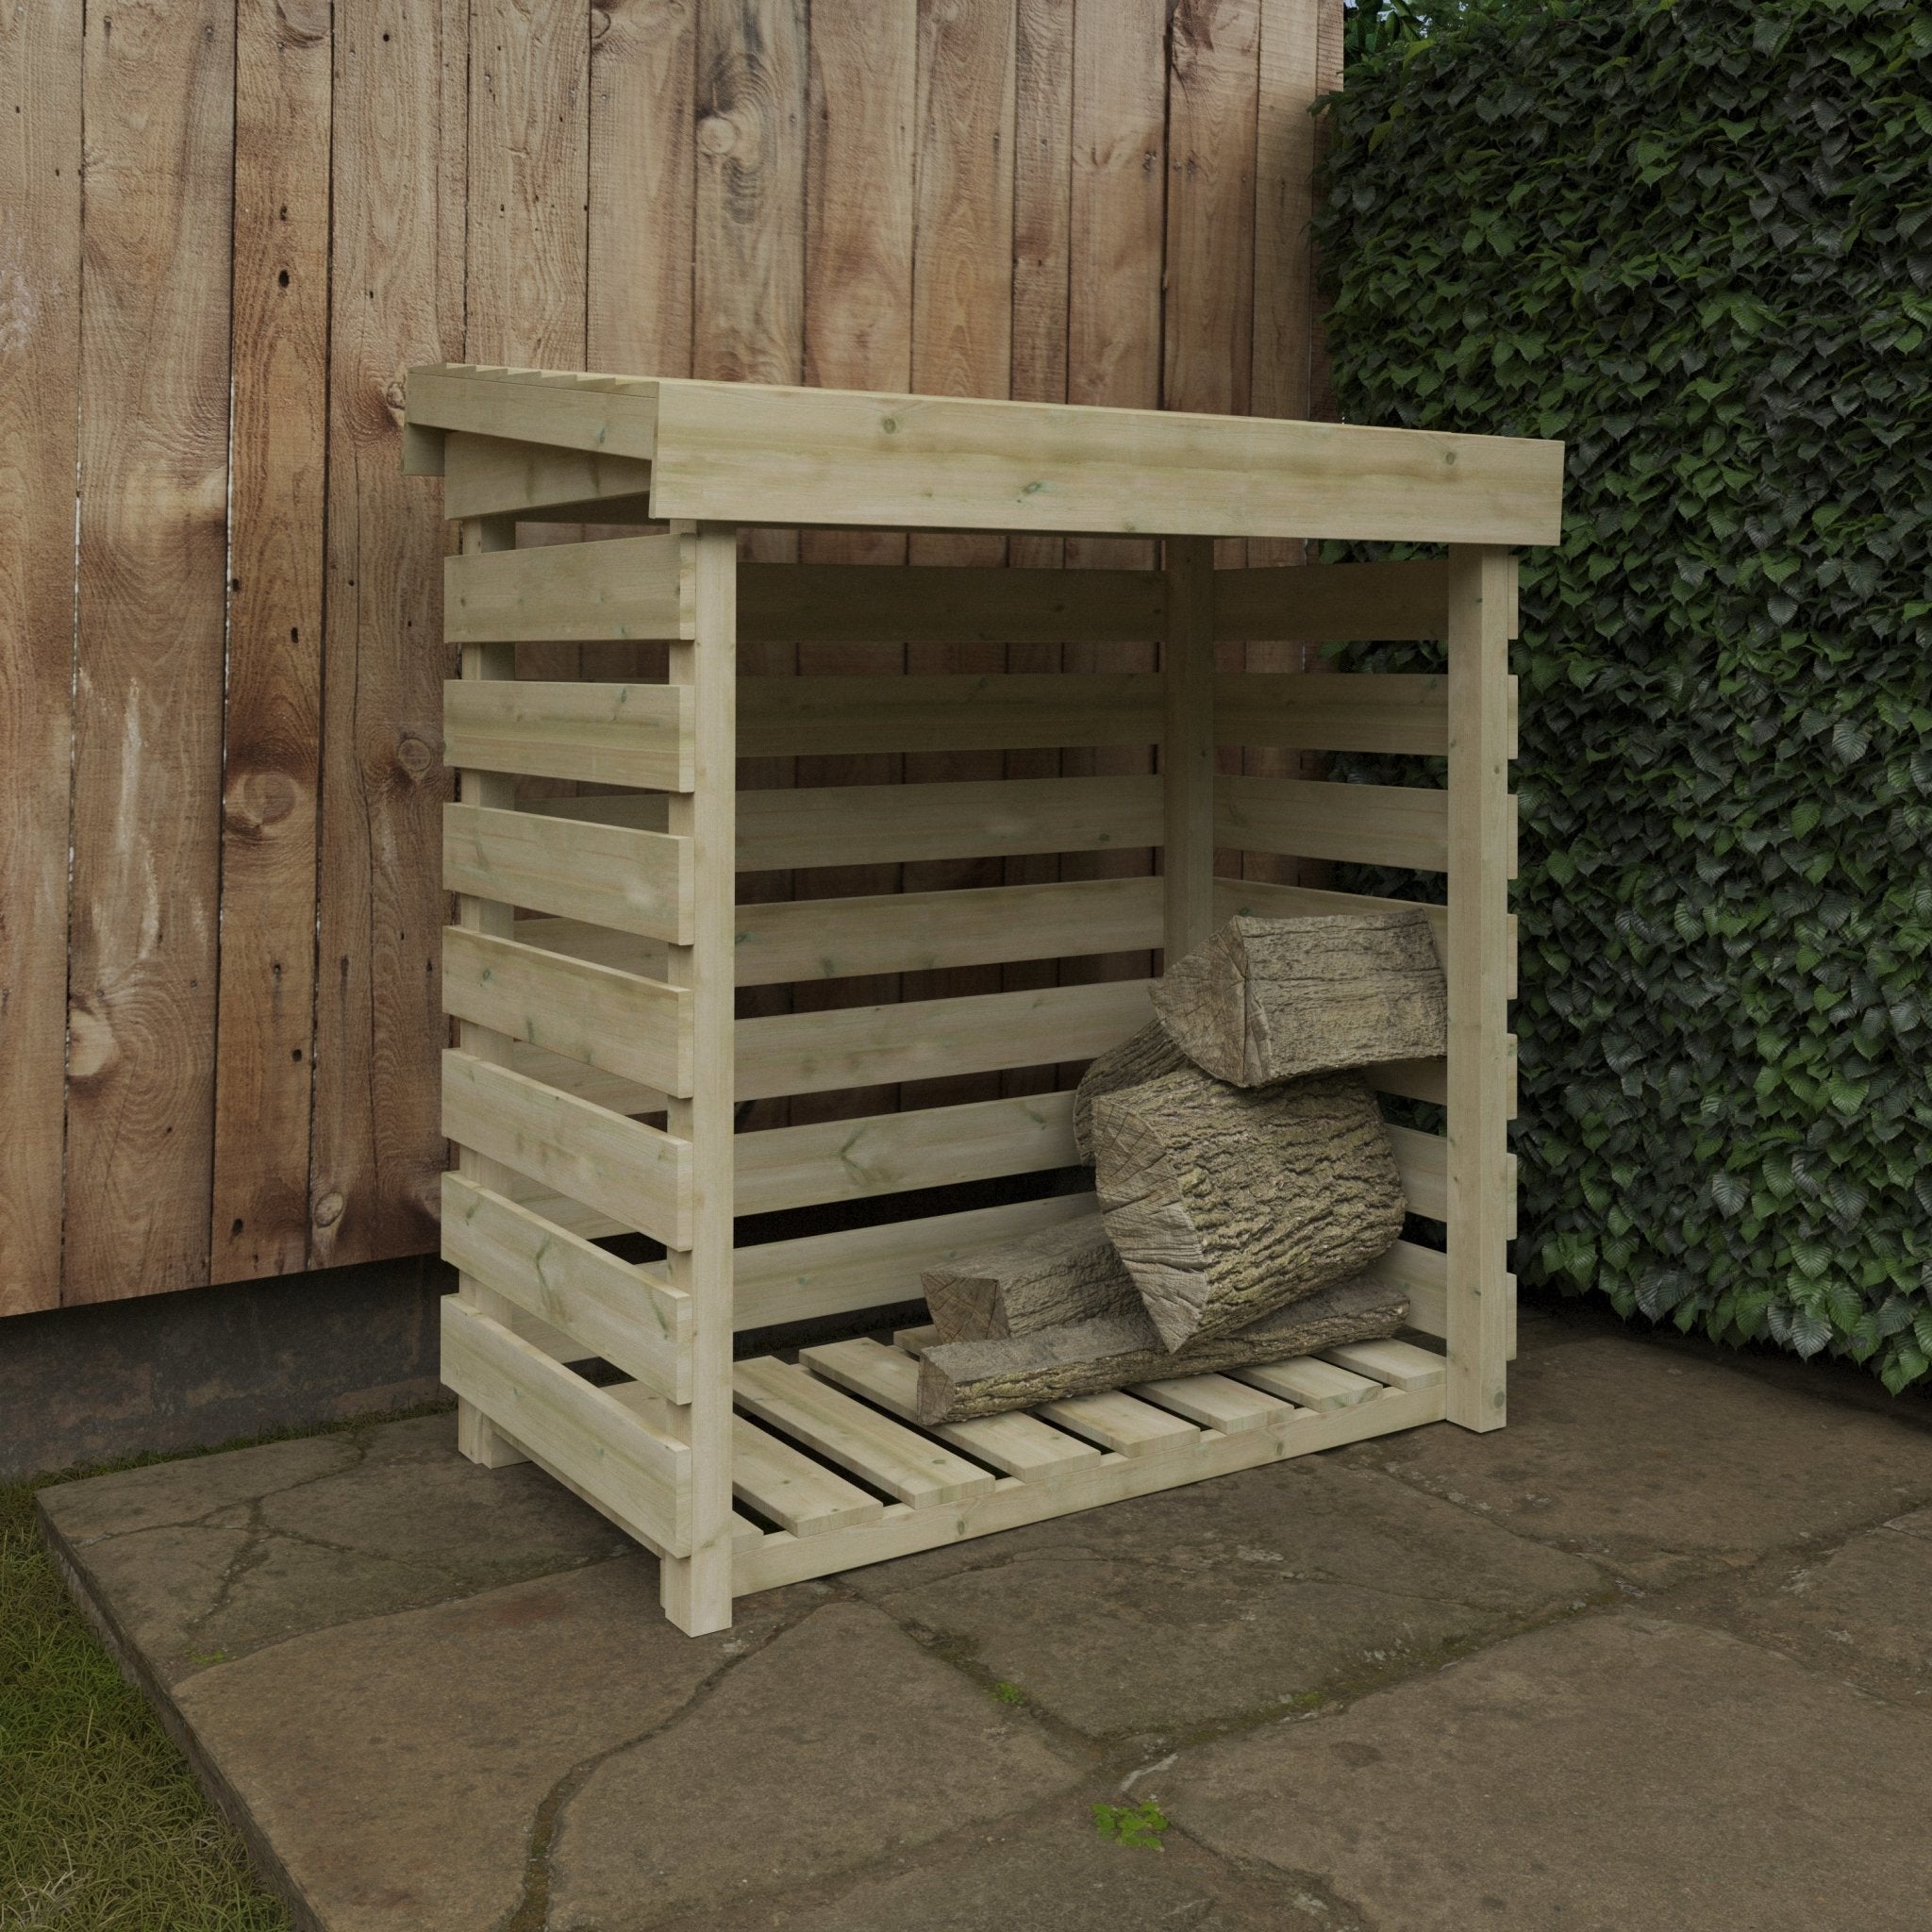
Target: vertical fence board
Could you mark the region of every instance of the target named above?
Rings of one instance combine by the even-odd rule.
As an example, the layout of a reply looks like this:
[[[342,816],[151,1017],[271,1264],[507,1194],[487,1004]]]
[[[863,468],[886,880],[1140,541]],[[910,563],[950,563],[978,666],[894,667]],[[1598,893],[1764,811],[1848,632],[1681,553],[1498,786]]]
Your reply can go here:
[[[0,1316],[57,1306],[60,1293],[68,925],[68,858],[74,632],[74,532],[81,255],[82,0],[45,0],[0,11]]]
[[[444,1148],[438,1117],[441,738],[440,561],[446,543],[434,488],[399,474],[400,376],[412,361],[452,358],[1291,415],[1324,408],[1307,230],[1316,140],[1307,105],[1338,79],[1342,0],[34,0],[0,27],[0,748],[8,774],[0,841],[0,1313],[429,1249]],[[749,673],[1154,669],[1156,641],[1106,647],[758,646]],[[980,558],[1042,566],[1155,561],[1149,542],[753,532],[744,555],[829,561]],[[753,785],[1146,770],[1142,752],[1072,750],[745,762]],[[1147,971],[1147,955],[748,991],[741,1010],[779,1010]],[[893,890],[896,867],[749,878],[743,897]],[[661,645],[589,644],[560,666],[603,678],[663,675]],[[914,887],[1055,877],[1051,856],[921,869]],[[754,1124],[893,1105],[895,1088],[759,1106]],[[1053,1075],[1023,1071],[908,1097],[1026,1091]],[[1146,870],[1144,854],[1072,858],[1069,874]],[[1253,644],[1249,668],[1291,668],[1300,647]],[[1291,561],[1296,545],[1248,546],[1249,561]]]
[[[806,0],[704,0],[699,33],[693,375],[703,378],[795,384],[802,376],[808,39]],[[773,641],[740,647],[741,673],[768,676],[796,674],[796,646]],[[796,561],[799,542],[795,532],[755,529],[741,538],[741,557],[764,561]],[[739,781],[747,789],[781,789],[793,783],[793,759],[741,759]],[[744,903],[792,896],[790,874],[767,874],[741,876],[738,894]],[[791,1010],[790,989],[771,986],[739,994],[739,1013],[767,1015]],[[782,1125],[790,1116],[786,1100],[753,1103],[744,1124],[758,1127]]]
[[[209,1275],[218,1282],[278,1274],[307,1266],[323,627],[323,551],[326,446],[331,60],[329,8],[324,0],[243,0],[237,11],[233,322],[233,413],[228,675],[222,808],[222,903]]]
[[[916,0],[813,0],[810,26],[804,288],[804,380],[817,386],[892,391],[909,388],[913,220],[913,147],[918,42]],[[907,539],[894,532],[807,531],[800,535],[800,559],[808,563],[895,565],[907,560]],[[797,669],[805,675],[888,675],[905,670],[905,648],[891,643],[800,645]],[[898,754],[801,758],[795,766],[798,784],[811,786],[896,782],[905,762]],[[795,1011],[889,1002],[900,996],[901,980],[895,974],[800,983],[791,990]],[[798,897],[837,897],[896,890],[902,870],[895,866],[813,869],[795,877]],[[837,1094],[793,1096],[788,1110],[793,1123],[889,1111],[897,1104],[897,1086],[874,1086]]]
[[[212,1135],[228,423],[228,290],[232,187],[233,8],[211,0],[126,6],[89,16],[83,84],[88,130],[81,326],[80,524],[64,1302],[88,1302],[193,1285],[208,1279]]]
[[[321,904],[319,908],[316,1079],[310,1182],[310,1265],[320,1267],[433,1248],[441,1163],[439,1060],[446,1030],[437,984],[445,900],[441,886],[441,810],[451,788],[440,760],[441,690],[453,655],[439,646],[443,526],[437,491],[400,474],[401,376],[410,363],[457,358],[462,343],[466,25],[463,0],[337,0],[333,250]]]
[[[924,7],[921,13],[915,162],[915,222],[928,244],[914,251],[912,388],[929,393],[1004,397],[1010,388],[1015,47],[1014,0],[953,0]],[[911,645],[906,654],[909,671],[923,674],[998,673],[1006,667],[1004,644]],[[996,565],[1006,561],[1006,540],[991,535],[953,537],[919,534],[908,550],[913,563]],[[991,779],[1002,775],[1001,753],[908,755],[906,776],[916,781]],[[907,866],[907,890],[930,891],[998,884],[1001,861],[989,858]],[[904,988],[909,1000],[969,995],[999,990],[999,967],[908,974]],[[909,1083],[902,1090],[906,1106],[924,1108],[994,1097],[1001,1090],[997,1074]]]
[[[1151,408],[1160,402],[1167,82],[1166,0],[1076,0],[1069,227],[1070,273],[1068,401]],[[1066,647],[1065,667],[1078,672],[1152,672],[1158,668],[1158,644],[1148,642]],[[1150,567],[1157,546],[1140,540],[1081,538],[1066,542],[1069,567]],[[1062,764],[1069,773],[1121,774],[1152,771],[1151,755],[1135,747],[1069,752]],[[1070,856],[1062,868],[1069,877],[1121,876],[1149,872],[1150,854],[1124,852]],[[1075,979],[1143,976],[1153,969],[1149,954],[1136,953],[1069,963],[1061,976]]]

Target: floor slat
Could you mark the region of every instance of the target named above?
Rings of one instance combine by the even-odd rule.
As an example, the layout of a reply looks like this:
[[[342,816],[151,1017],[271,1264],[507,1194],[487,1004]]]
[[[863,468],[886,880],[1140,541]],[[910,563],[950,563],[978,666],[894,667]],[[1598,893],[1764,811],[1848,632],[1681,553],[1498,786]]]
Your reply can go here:
[[[1035,1413],[1123,1456],[1139,1456],[1172,1451],[1200,1438],[1196,1424],[1120,1391],[1108,1391],[1039,1404]]]
[[[1407,1391],[1442,1385],[1447,1371],[1443,1357],[1429,1350],[1397,1340],[1380,1340],[1341,1345],[1323,1351],[1323,1358],[1351,1372],[1372,1378],[1384,1385]]]
[[[738,1499],[799,1537],[820,1534],[854,1524],[877,1521],[884,1514],[882,1502],[805,1455],[789,1443],[741,1417],[734,1417],[733,1488]]]
[[[1132,1393],[1202,1425],[1226,1433],[1256,1427],[1282,1426],[1307,1411],[1270,1393],[1214,1373],[1161,1379],[1134,1386]]]
[[[1380,1392],[1381,1384],[1323,1360],[1305,1357],[1275,1363],[1256,1365],[1227,1372],[1236,1379],[1316,1411],[1328,1411],[1371,1399]]]

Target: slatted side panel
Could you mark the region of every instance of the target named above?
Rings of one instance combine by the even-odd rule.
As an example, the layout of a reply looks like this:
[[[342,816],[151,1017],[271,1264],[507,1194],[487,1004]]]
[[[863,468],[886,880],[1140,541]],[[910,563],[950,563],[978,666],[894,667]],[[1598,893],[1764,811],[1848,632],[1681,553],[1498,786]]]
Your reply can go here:
[[[441,0],[104,10],[40,0],[0,19],[0,251],[34,292],[33,328],[0,332],[0,710],[11,767],[49,775],[9,795],[0,974],[8,1128],[0,1156],[0,1308],[13,1310],[427,1250],[446,1143],[436,1102],[441,842],[442,530],[435,487],[400,474],[400,372],[413,363],[468,359],[1300,413],[1306,407],[1307,115],[1330,0]],[[774,751],[758,777],[837,788],[898,776],[906,758],[955,762],[955,780],[1148,775],[1147,742]],[[1147,844],[1072,854],[1020,842],[988,853],[853,859],[787,878],[788,891],[844,901],[911,865],[924,889],[1148,875]],[[888,1001],[900,974],[952,974],[915,991],[1024,990],[1150,970],[1147,940],[1112,928],[1103,955],[895,968],[761,995],[775,1012]],[[1134,627],[1064,642],[991,613],[929,645],[916,671],[1153,673],[1159,624],[1151,608]],[[904,672],[910,647],[890,627],[859,641],[801,622],[795,638],[750,628],[760,676],[865,677]],[[661,681],[661,642],[566,637],[522,651],[524,680]],[[1027,539],[1009,559],[1043,572],[1124,563],[1115,595],[1145,598],[1149,546]],[[811,561],[860,570],[904,557],[896,539],[808,540]],[[525,794],[618,783],[592,760],[521,775]],[[989,1073],[985,1093],[1049,1085],[1047,1070]],[[77,455],[82,511],[76,565],[70,514]],[[1240,648],[1275,650],[1269,616]],[[592,495],[635,488],[614,466]]]

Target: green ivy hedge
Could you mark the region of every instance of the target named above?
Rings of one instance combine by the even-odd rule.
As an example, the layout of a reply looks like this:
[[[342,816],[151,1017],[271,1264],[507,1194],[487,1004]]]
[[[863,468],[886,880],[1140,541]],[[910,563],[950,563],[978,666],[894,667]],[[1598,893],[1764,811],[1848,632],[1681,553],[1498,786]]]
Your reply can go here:
[[[1618,1307],[1736,1341],[1765,1334],[1805,1356],[1828,1348],[1872,1365],[1894,1392],[1926,1374],[1932,1349],[1932,18],[1913,0],[1480,0],[1458,25],[1364,60],[1331,103],[1330,195],[1317,228],[1334,302],[1327,327],[1341,413],[1351,421],[1560,437],[1570,444],[1563,545],[1525,559],[1518,663],[1524,690],[1521,1059],[1524,1279],[1605,1291]],[[1421,662],[1414,645],[1368,653],[1383,668]]]

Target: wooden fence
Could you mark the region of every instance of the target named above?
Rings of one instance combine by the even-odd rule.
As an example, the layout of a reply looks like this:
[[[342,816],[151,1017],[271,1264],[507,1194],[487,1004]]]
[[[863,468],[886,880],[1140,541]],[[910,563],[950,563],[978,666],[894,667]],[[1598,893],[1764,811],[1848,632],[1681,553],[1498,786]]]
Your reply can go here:
[[[1301,416],[1311,412],[1310,101],[1339,78],[1341,0],[37,0],[0,11],[0,1314],[417,1252],[432,1246],[439,1170],[441,693],[439,493],[397,469],[402,370],[441,358]],[[770,554],[859,561],[905,557],[904,538],[764,537]],[[1040,669],[1018,645],[910,664],[909,669]],[[1113,561],[1118,543],[1033,541],[1024,562]],[[764,674],[862,668],[799,645],[745,667]],[[772,777],[853,782],[849,761]],[[963,540],[914,540],[931,561]]]

